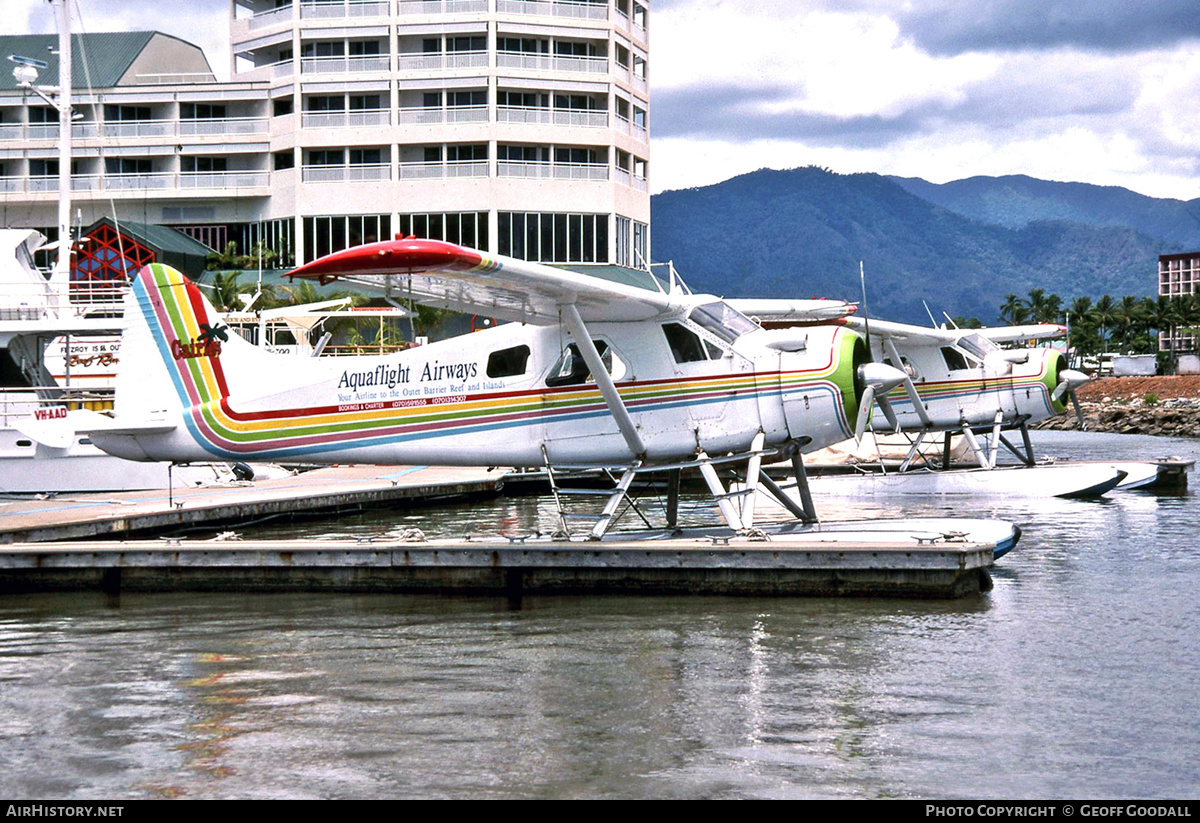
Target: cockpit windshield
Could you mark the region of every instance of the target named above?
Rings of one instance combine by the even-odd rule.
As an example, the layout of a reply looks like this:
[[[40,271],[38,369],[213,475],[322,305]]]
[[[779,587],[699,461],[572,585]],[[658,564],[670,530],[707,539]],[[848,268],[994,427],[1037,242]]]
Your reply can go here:
[[[958,346],[982,361],[989,354],[999,350],[999,347],[992,341],[978,334],[971,334],[960,338],[958,341]]]
[[[754,322],[721,300],[697,306],[689,315],[689,319],[727,343],[731,343],[739,337],[758,328]]]

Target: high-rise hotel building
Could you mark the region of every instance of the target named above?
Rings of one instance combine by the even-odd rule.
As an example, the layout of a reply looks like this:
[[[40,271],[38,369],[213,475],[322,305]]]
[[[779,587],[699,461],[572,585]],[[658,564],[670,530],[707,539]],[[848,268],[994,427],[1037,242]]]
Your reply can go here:
[[[156,32],[79,36],[74,54],[73,199],[83,226],[103,216],[180,228],[216,249],[265,241],[289,264],[398,233],[440,238],[519,258],[558,263],[610,263],[644,268],[649,262],[648,1],[611,0],[233,0],[231,4],[231,80],[218,83],[198,47]],[[57,112],[5,75],[0,82],[0,221],[9,226],[53,227],[57,200]],[[55,37],[0,36],[0,50],[49,62],[38,83],[55,85]]]

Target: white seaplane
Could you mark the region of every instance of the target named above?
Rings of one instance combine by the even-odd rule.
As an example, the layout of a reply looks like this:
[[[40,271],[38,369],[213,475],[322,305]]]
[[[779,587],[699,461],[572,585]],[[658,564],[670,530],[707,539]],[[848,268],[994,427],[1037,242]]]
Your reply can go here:
[[[1124,483],[1144,482],[1157,474],[1155,465],[1094,463],[1038,463],[1034,457],[1027,426],[1067,411],[1070,402],[1082,419],[1074,391],[1090,379],[1086,374],[1068,368],[1064,354],[1050,347],[1003,349],[997,344],[1060,337],[1067,331],[1061,325],[1045,324],[977,329],[933,328],[849,316],[833,322],[865,332],[873,360],[903,370],[902,381],[873,404],[860,405],[860,416],[870,416],[871,431],[901,436],[907,440],[907,453],[895,470],[871,472],[824,477],[813,485],[814,491],[845,496],[902,495],[991,495],[1009,497],[1097,497]],[[979,468],[951,469],[950,438],[960,433],[966,440]],[[1022,462],[1019,466],[997,466],[1001,445]],[[1007,434],[1018,430],[1022,443],[1014,446]],[[861,434],[867,427],[861,419],[856,429]],[[933,446],[932,458],[925,444]]]
[[[549,469],[605,467],[618,479],[588,537],[602,539],[636,476],[648,471],[699,469],[730,530],[743,534],[754,527],[754,496],[739,508],[718,474],[717,466],[747,465],[748,488],[757,489],[763,457],[790,456],[804,484],[800,453],[852,437],[861,406],[904,382],[902,370],[870,360],[864,338],[845,324],[767,331],[716,296],[693,294],[673,279],[669,287],[647,273],[640,282],[621,282],[478,252],[444,242],[409,238],[370,244],[330,255],[294,270],[292,276],[341,281],[391,296],[515,322],[389,355],[279,361],[228,333],[198,289],[170,267],[151,265],[138,274],[127,299],[124,354],[117,380],[115,418],[83,425],[99,447],[129,460],[239,460],[517,466]],[[1016,541],[1016,527],[996,521],[954,520],[819,524],[810,502],[798,506],[767,477],[761,479],[771,495],[825,538],[864,541],[962,533],[995,544],[1000,555]]]

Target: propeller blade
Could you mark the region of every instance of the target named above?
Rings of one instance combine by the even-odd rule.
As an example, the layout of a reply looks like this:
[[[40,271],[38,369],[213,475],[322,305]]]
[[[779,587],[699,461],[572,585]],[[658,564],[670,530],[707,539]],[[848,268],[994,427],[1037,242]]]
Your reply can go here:
[[[1087,426],[1081,407],[1074,390],[1073,389],[1068,393],[1075,412],[1077,420],[1079,424],[1080,430],[1087,431]]]
[[[877,404],[887,420],[891,430],[895,433],[899,433],[900,429],[900,424],[893,408],[887,397],[881,394],[877,399]]]
[[[870,417],[875,400],[878,396],[881,409],[894,429],[899,426],[895,415],[886,399],[886,394],[905,380],[907,376],[905,372],[886,364],[872,361],[859,365],[858,376],[865,388],[861,399],[857,423],[855,429],[855,439],[860,442]]]
[[[874,403],[875,390],[873,386],[868,384],[865,389],[862,396],[855,428],[855,439],[856,443],[860,443],[866,428],[867,423],[871,415],[872,408]]]

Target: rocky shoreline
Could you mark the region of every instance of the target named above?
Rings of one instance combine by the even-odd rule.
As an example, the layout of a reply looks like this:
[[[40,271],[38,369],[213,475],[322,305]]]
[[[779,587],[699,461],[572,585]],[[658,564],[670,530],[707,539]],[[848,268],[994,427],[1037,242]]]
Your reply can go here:
[[[1155,377],[1151,378],[1105,378],[1094,381],[1079,390],[1078,395],[1088,431],[1128,434],[1140,434],[1171,437],[1200,437],[1200,380],[1193,377]],[[1079,426],[1075,414],[1069,408],[1067,413],[1050,419],[1034,427],[1038,429],[1077,430]]]

